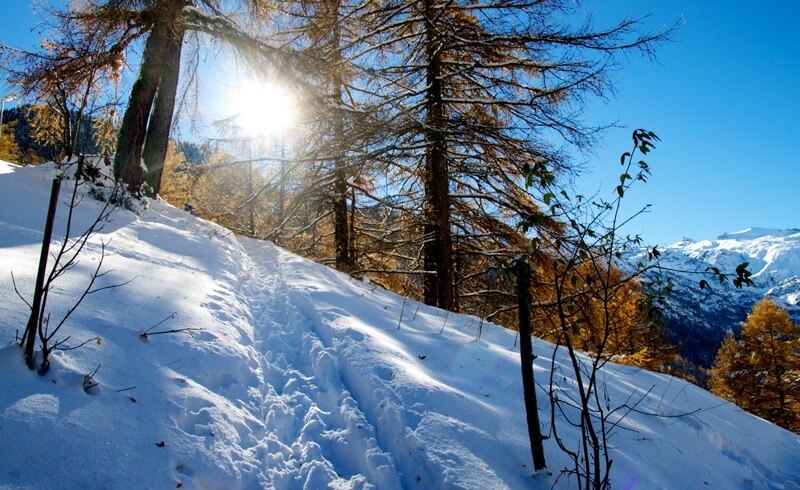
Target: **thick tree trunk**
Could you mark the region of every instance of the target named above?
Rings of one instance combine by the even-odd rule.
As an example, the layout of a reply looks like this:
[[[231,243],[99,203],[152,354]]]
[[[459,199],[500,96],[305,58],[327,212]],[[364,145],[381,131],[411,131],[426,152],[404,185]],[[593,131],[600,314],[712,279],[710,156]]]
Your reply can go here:
[[[331,0],[326,11],[327,17],[324,22],[330,26],[330,65],[333,70],[330,74],[331,97],[333,102],[332,125],[332,133],[336,154],[333,163],[334,179],[332,199],[333,208],[335,263],[337,269],[347,272],[352,271],[354,267],[353,258],[351,254],[351,243],[347,193],[348,189],[347,179],[348,175],[343,153],[345,135],[343,115],[339,109],[335,108],[343,103],[343,80],[337,71],[341,65],[341,25],[339,21],[339,11],[341,2],[337,0]]]
[[[148,120],[160,79],[162,62],[168,45],[169,29],[165,22],[157,21],[147,39],[142,57],[139,76],[132,88],[128,105],[123,118],[118,140],[114,164],[115,179],[120,183],[126,184],[129,191],[135,195],[140,195],[143,181],[142,157],[142,145],[144,144]]]
[[[143,179],[148,186],[146,190],[150,195],[154,196],[159,192],[164,164],[168,147],[170,131],[172,124],[180,71],[181,53],[184,35],[184,30],[170,31],[165,53],[162,63],[160,79],[153,109],[147,129],[143,152],[143,159],[147,170]]]
[[[435,0],[425,0],[424,7],[426,38],[427,76],[426,107],[426,125],[425,132],[426,144],[424,186],[426,198],[423,253],[425,270],[436,272],[424,276],[424,299],[426,304],[435,305],[448,310],[457,310],[457,300],[454,289],[454,271],[450,217],[449,175],[446,157],[446,144],[444,131],[445,119],[442,98],[442,84],[441,43],[437,34],[435,20],[439,13],[435,7]]]
[[[348,240],[348,247],[350,259],[355,268],[357,254],[356,245],[355,219],[356,207],[356,192],[354,188],[351,188],[350,209],[349,229]]]
[[[334,189],[333,196],[335,263],[338,270],[349,272],[353,270],[353,262],[350,252],[350,228],[347,197],[348,186],[347,181],[347,169],[341,152],[337,149],[337,155],[334,161]],[[341,114],[337,112],[334,117],[334,138],[339,146],[344,135],[343,123]],[[341,102],[342,95],[341,84],[336,76],[335,98],[337,102]]]
[[[352,259],[350,255],[350,240],[349,236],[350,232],[347,197],[347,187],[345,170],[340,158],[335,162],[334,203],[333,202],[334,218],[334,231],[335,251],[336,255],[335,259],[337,269],[346,272],[350,272],[353,268]]]

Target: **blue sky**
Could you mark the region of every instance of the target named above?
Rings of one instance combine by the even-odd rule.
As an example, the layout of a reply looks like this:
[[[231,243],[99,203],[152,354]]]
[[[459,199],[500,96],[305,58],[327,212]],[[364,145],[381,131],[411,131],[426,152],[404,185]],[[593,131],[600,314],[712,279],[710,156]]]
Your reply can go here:
[[[583,180],[582,189],[587,192],[603,187],[611,194],[619,172],[619,155],[630,148],[630,132],[640,126],[654,131],[663,139],[647,160],[654,172],[650,182],[632,191],[626,205],[630,212],[649,202],[653,211],[635,221],[630,231],[639,232],[651,243],[669,244],[684,236],[696,239],[712,238],[724,232],[758,226],[778,228],[800,227],[798,208],[800,192],[800,158],[793,145],[800,140],[800,39],[797,35],[797,25],[800,20],[800,3],[792,0],[767,2],[735,1],[599,0],[588,3],[587,8],[597,7],[597,21],[604,22],[626,13],[651,14],[650,24],[656,27],[679,20],[683,23],[674,40],[658,49],[658,65],[632,57],[616,76],[617,96],[608,102],[591,103],[586,118],[592,121],[618,122],[627,127],[608,131],[603,145],[591,159],[594,172]]]
[[[649,202],[652,212],[637,219],[626,232],[640,232],[649,243],[668,244],[684,236],[700,239],[753,226],[781,228],[800,227],[797,211],[800,192],[800,158],[793,144],[800,141],[800,38],[795,32],[800,18],[800,2],[788,0],[770,2],[690,0],[588,0],[582,8],[593,13],[598,24],[606,24],[625,16],[651,15],[646,24],[656,29],[680,20],[682,25],[673,42],[659,48],[657,64],[635,56],[625,57],[622,69],[613,75],[618,93],[608,101],[594,101],[587,106],[586,120],[595,123],[617,123],[624,127],[609,130],[594,154],[582,157],[589,162],[589,170],[577,185],[586,194],[602,189],[611,194],[619,173],[619,155],[630,148],[630,133],[637,126],[655,131],[663,140],[647,160],[654,172],[650,182],[631,191],[625,204],[630,213]],[[24,0],[0,0],[0,43],[35,47],[38,39],[30,31],[37,21]],[[0,93],[8,91],[0,79]]]

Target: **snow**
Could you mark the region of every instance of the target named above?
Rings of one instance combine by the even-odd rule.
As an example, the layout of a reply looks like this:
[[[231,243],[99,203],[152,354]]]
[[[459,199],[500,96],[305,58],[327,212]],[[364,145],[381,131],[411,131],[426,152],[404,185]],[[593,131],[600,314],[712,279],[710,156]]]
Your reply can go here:
[[[64,327],[75,343],[98,336],[102,339],[77,350],[53,353],[51,371],[41,377],[26,368],[14,339],[27,320],[28,309],[12,290],[11,271],[23,296],[32,292],[52,168],[0,165],[0,408],[0,488],[276,488],[280,489],[507,488],[572,488],[575,482],[558,473],[570,464],[551,438],[544,442],[549,471],[531,477],[515,334],[468,315],[452,314],[414,302],[293,255],[269,243],[234,236],[228,231],[156,200],[139,216],[117,209],[106,227],[93,238],[81,264],[61,280],[48,303],[55,318],[67,308],[99,257],[101,241],[106,243],[108,274],[104,285],[134,279],[129,285],[89,297]],[[612,434],[613,488],[795,488],[800,478],[800,438],[679,379],[609,363],[602,373],[612,404],[620,404],[632,394],[641,401]],[[553,345],[535,339],[537,381],[544,386],[552,362],[563,378],[562,389],[571,394],[569,362]],[[101,205],[88,198],[81,203],[77,229],[87,225]],[[196,330],[140,338],[140,333],[175,313],[154,331],[187,328]],[[574,445],[578,433],[557,415],[561,436]],[[545,393],[538,389],[543,422],[551,419]],[[83,391],[84,376],[95,370],[96,389]],[[64,231],[62,213],[54,238]]]
[[[763,288],[772,287],[800,276],[800,229],[788,229],[784,230],[752,227],[738,232],[721,234],[716,240],[680,241],[666,248],[666,252],[681,254],[731,272],[741,262],[747,261],[757,286]]]
[[[758,227],[750,227],[740,231],[728,233],[724,233],[718,237],[720,240],[727,239],[741,240],[754,239],[771,236],[774,237],[788,237],[788,236],[800,234],[800,229],[777,229]]]

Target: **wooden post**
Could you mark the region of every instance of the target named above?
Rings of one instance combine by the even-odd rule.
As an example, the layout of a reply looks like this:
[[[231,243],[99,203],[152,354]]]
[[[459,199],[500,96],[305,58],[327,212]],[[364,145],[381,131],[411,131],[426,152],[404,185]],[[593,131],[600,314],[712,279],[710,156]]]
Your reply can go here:
[[[53,181],[41,250],[31,312],[26,328],[25,335],[25,361],[29,369],[34,369],[33,354],[40,313],[44,279],[46,272],[47,260],[49,253],[49,247],[51,239],[54,220],[56,212],[61,183],[61,177],[59,174]]]
[[[529,436],[535,471],[541,470],[546,467],[543,445],[543,438],[540,430],[537,399],[536,397],[533,364],[535,358],[532,345],[530,319],[530,265],[522,259],[518,259],[514,266],[517,278],[517,292],[519,317],[520,356],[524,398]]]

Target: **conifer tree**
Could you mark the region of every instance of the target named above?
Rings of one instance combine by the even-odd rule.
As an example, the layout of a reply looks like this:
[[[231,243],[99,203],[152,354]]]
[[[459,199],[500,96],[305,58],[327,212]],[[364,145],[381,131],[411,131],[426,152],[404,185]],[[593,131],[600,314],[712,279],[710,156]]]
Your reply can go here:
[[[768,298],[755,305],[744,324],[738,341],[731,335],[727,336],[717,354],[710,382],[711,389],[714,393],[735,403],[744,409],[793,431],[800,431],[800,334],[798,326],[792,323],[787,312]]]
[[[233,46],[238,53],[249,58],[252,64],[277,64],[290,71],[285,50],[268,46],[258,36],[256,31],[250,32],[234,19],[238,17],[250,22],[264,21],[265,0],[243,0],[236,2],[205,1],[197,3],[186,0],[105,0],[96,2],[78,0],[63,12],[53,12],[58,16],[71,20],[81,26],[84,32],[100,32],[109,40],[119,39],[114,44],[104,43],[97,52],[100,58],[96,66],[101,68],[120,65],[125,53],[135,40],[145,39],[138,74],[132,86],[127,107],[122,118],[115,156],[114,169],[116,179],[127,186],[132,193],[138,195],[145,193],[153,195],[158,192],[171,128],[179,80],[182,47],[187,31],[198,32]]]
[[[393,169],[390,190],[417,197],[409,211],[417,220],[419,253],[400,253],[411,258],[418,254],[424,302],[449,309],[459,309],[462,297],[480,298],[488,288],[473,289],[460,279],[479,272],[464,267],[486,262],[481,257],[512,257],[520,252],[515,241],[504,236],[512,217],[539,212],[534,189],[529,193],[524,186],[524,166],[548,160],[552,167],[563,169],[560,144],[582,146],[592,143],[597,130],[582,123],[575,111],[589,94],[603,94],[610,90],[608,74],[618,53],[639,49],[647,53],[669,33],[639,35],[640,22],[628,19],[603,30],[587,24],[577,28],[565,20],[575,13],[570,2],[552,1],[539,2],[407,0],[381,3],[365,10],[364,20],[372,24],[363,38],[371,46],[346,58],[367,76],[371,92],[383,99],[392,133],[384,141],[385,159]],[[560,142],[553,146],[553,136]]]

